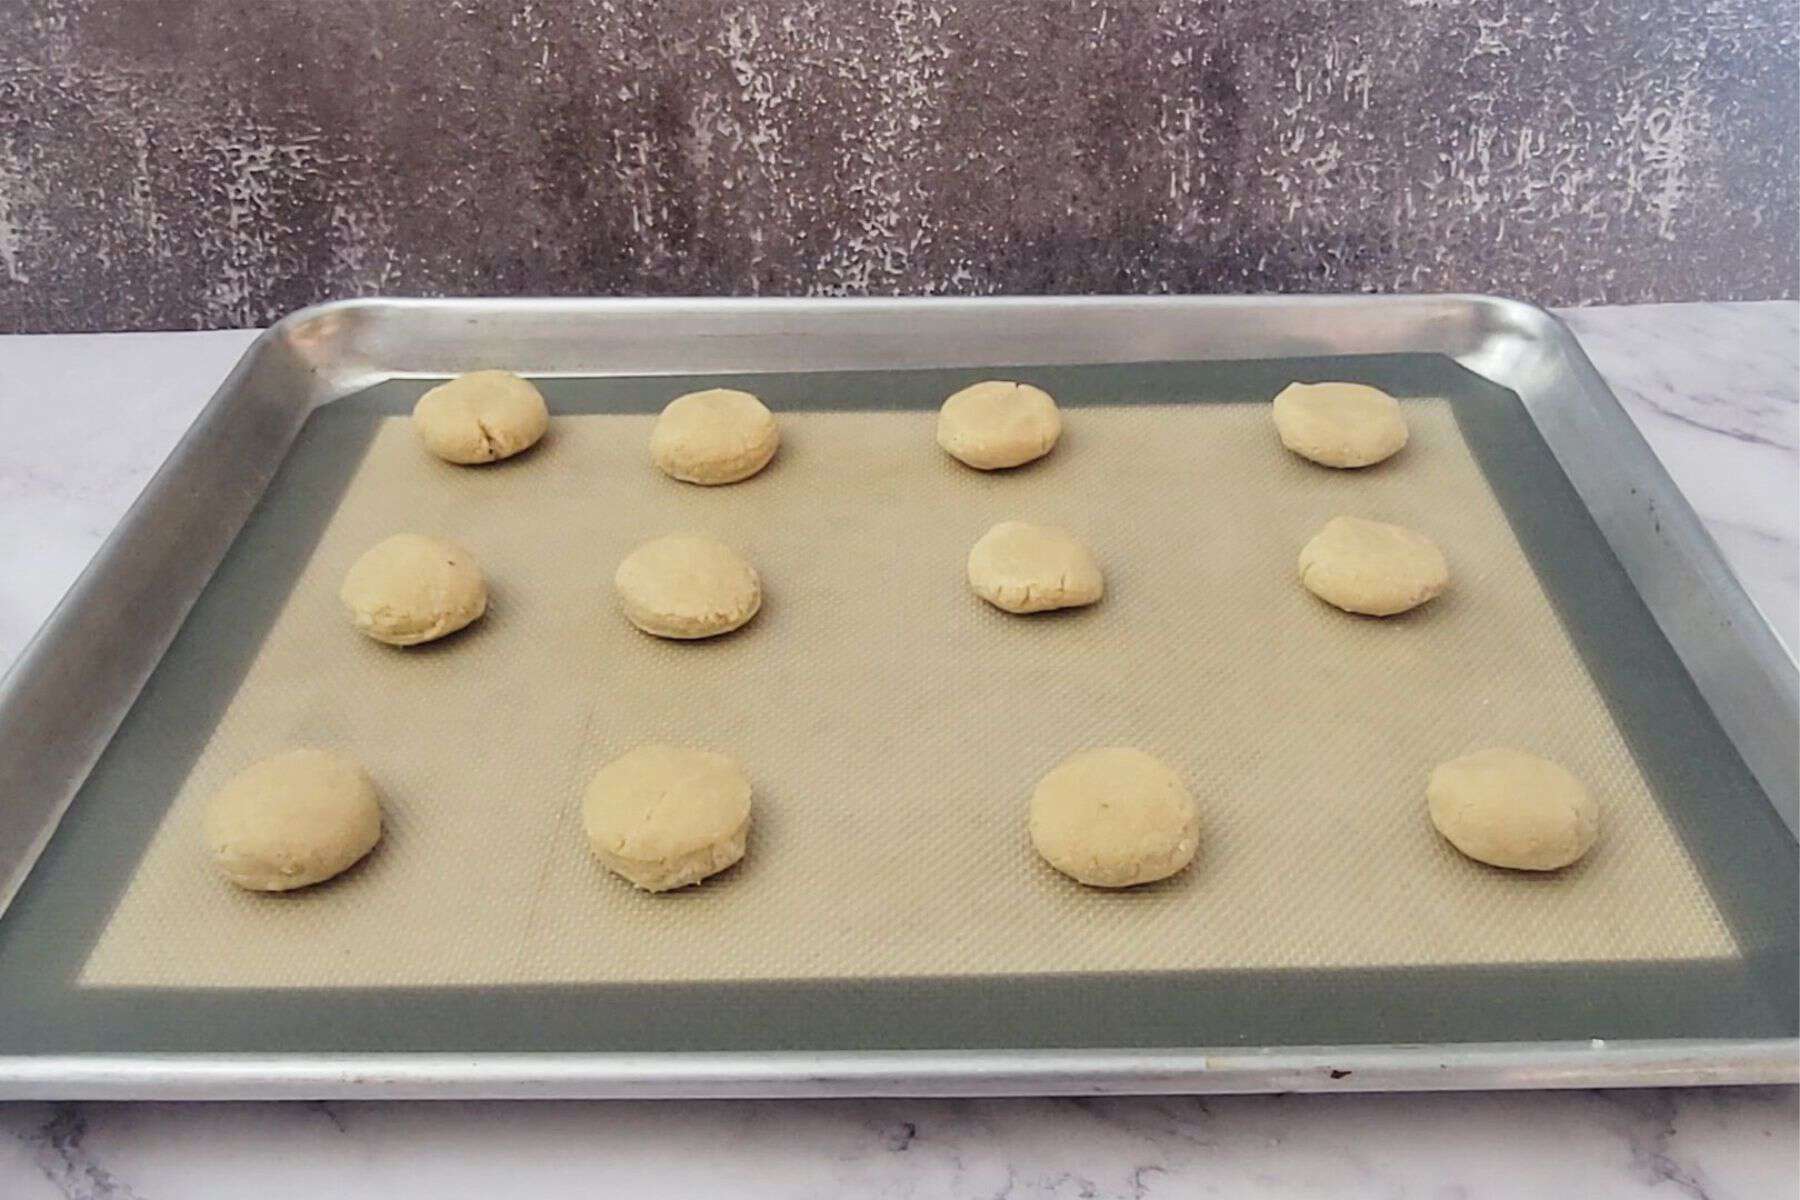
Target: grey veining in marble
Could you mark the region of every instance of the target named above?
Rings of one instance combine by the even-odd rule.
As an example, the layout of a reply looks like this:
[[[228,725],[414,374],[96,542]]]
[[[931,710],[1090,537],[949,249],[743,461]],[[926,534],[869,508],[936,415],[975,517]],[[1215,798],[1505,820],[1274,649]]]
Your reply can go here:
[[[0,1105],[0,1184],[9,1200],[256,1197],[260,1200],[375,1193],[400,1197],[593,1195],[747,1197],[1144,1198],[1206,1195],[1453,1198],[1661,1196],[1705,1200],[1773,1200],[1794,1193],[1797,1102],[1792,1088],[1438,1095],[568,1104]]]
[[[316,300],[358,294],[770,294],[1486,290],[1551,303],[1793,297],[1800,266],[1800,139],[1793,118],[1800,64],[1795,0],[1305,0],[520,0],[0,0],[0,331],[254,326]]]

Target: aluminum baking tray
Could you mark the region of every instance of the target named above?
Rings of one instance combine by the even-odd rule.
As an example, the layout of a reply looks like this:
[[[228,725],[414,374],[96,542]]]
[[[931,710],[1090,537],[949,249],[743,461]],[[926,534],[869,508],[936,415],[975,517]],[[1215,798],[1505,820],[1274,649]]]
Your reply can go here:
[[[0,688],[0,1096],[18,1097],[699,1096],[1285,1091],[1787,1082],[1796,1080],[1797,687],[1795,666],[1570,334],[1543,311],[1482,296],[1399,298],[1068,298],[981,300],[366,300],[323,305],[287,317],[253,345]],[[435,378],[497,364],[544,380],[556,414],[647,412],[678,378],[759,379],[792,410],[929,409],[950,382],[1003,368],[1042,375],[1069,406],[1259,401],[1289,378],[1362,377],[1405,396],[1443,396],[1590,686],[1596,690],[1734,948],[1730,956],[1680,961],[1647,955],[1421,966],[1211,965],[1207,968],[930,973],[900,968],[679,984],[651,980],[310,987],[304,968],[285,986],[204,986],[155,967],[153,923],[128,968],[92,969],[102,932],[266,629],[238,611],[272,607],[319,537],[357,441]],[[1171,505],[1206,504],[1202,481]]]

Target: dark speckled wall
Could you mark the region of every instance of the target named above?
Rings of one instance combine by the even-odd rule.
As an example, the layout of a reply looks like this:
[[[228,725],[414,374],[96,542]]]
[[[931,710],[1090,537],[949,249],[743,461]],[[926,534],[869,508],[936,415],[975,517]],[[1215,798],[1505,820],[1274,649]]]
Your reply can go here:
[[[1484,290],[1558,303],[1793,296],[1800,271],[1795,0],[1345,0],[992,0],[845,0],[841,3],[551,0],[0,0],[0,331],[245,326],[319,299],[357,294],[1034,292]]]

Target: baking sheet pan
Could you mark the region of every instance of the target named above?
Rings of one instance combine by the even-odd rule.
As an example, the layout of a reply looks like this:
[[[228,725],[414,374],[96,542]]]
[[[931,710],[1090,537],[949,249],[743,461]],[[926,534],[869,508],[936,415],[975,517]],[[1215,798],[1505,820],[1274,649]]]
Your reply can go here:
[[[929,408],[975,370],[758,375],[789,435],[777,467],[752,483],[705,493],[660,479],[643,460],[649,411],[698,380],[619,377],[551,380],[557,431],[533,456],[488,472],[453,471],[421,457],[398,417],[425,384],[401,379],[316,412],[0,931],[0,976],[21,1002],[8,1052],[621,1052],[837,1053],[1500,1041],[1791,1038],[1778,964],[1792,948],[1792,842],[1767,796],[1708,710],[1518,399],[1436,356],[1334,360],[1023,366],[1070,406],[1070,442],[1038,467],[996,478],[955,469],[931,447]],[[389,789],[391,840],[341,884],[277,901],[236,895],[194,867],[192,803],[245,761],[296,739],[353,747]],[[573,830],[574,797],[593,764],[648,735],[720,745],[749,764],[761,796],[756,840],[744,867],[679,899],[637,896],[590,865]],[[1017,819],[1031,780],[1077,744],[1143,743],[1194,778],[1209,822],[1202,862],[1171,884],[1118,898],[1073,888],[1034,861]],[[1608,837],[1589,863],[1547,881],[1473,868],[1436,841],[1419,813],[1422,776],[1436,760],[1494,740],[1553,746],[1608,803]],[[422,520],[477,547],[496,584],[495,612],[465,638],[410,656],[343,636],[334,582],[363,543]],[[615,559],[656,520],[728,534],[765,567],[771,606],[748,631],[707,648],[653,643],[619,621],[605,592]],[[1362,511],[1430,529],[1449,549],[1457,584],[1444,601],[1400,622],[1362,622],[1324,608],[1291,583],[1294,548],[1334,511]],[[961,553],[989,522],[1017,514],[1081,528],[1107,561],[1113,592],[1091,611],[1023,623],[987,611],[961,588]],[[1407,396],[1415,443],[1389,466],[1352,476],[1313,470],[1275,449],[1261,402],[1288,378],[1364,377]],[[1292,623],[1294,638],[1245,641],[1246,613]],[[834,507],[793,503],[803,478],[845,501]],[[487,747],[465,770],[456,747]]]

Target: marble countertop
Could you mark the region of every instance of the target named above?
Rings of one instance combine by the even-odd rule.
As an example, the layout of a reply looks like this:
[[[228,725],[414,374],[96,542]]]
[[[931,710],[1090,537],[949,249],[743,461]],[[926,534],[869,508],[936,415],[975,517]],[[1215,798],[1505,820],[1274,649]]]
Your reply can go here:
[[[0,1194],[8,1198],[286,1197],[375,1192],[399,1196],[590,1193],[744,1196],[1152,1197],[1203,1194],[1340,1197],[1655,1196],[1723,1198],[1795,1196],[1800,1102],[1793,1087],[1436,1095],[868,1101],[0,1105]],[[1588,308],[1562,314],[1708,527],[1750,593],[1791,649],[1800,635],[1800,303],[1772,302]],[[0,448],[0,669],[15,658],[253,336],[252,332],[0,337],[0,412],[14,433]]]

